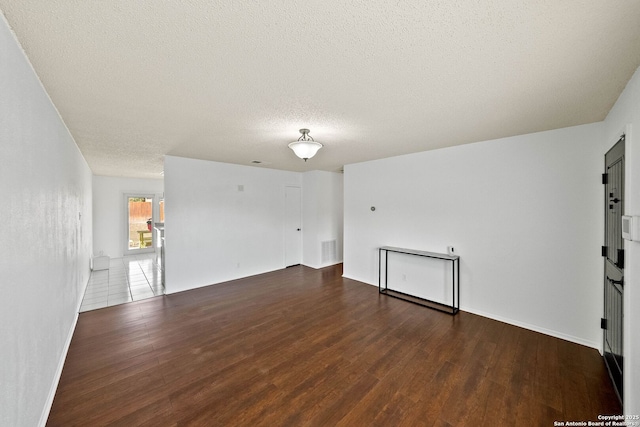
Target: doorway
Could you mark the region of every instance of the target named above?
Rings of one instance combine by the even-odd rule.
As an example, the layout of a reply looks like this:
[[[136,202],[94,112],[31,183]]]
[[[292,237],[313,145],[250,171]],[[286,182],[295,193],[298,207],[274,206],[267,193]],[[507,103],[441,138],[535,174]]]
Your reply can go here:
[[[301,229],[302,225],[301,216],[301,191],[300,187],[291,187],[287,186],[285,189],[285,266],[287,267],[301,264],[302,260],[302,236]]]
[[[604,236],[605,244],[602,249],[602,254],[604,258],[604,315],[602,320],[603,336],[603,354],[606,365],[621,403],[623,402],[623,330],[624,278],[624,241],[622,237],[621,222],[624,211],[624,173],[625,139],[624,134],[618,141],[605,155],[605,173],[602,178],[605,186],[605,231]]]
[[[125,255],[136,253],[155,252],[155,241],[153,228],[154,222],[154,196],[150,195],[128,194],[125,197],[125,213],[126,217],[125,226]]]

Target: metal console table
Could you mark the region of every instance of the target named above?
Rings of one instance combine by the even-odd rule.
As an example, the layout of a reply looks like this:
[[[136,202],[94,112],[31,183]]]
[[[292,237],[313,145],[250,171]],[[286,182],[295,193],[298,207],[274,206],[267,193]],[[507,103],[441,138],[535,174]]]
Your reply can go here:
[[[459,310],[460,294],[460,278],[459,256],[396,247],[384,246],[379,248],[379,293],[404,300],[433,309],[453,315],[457,314]],[[447,261],[451,262],[452,274],[452,304],[449,305],[397,291],[393,290],[388,287],[388,252],[419,256]],[[384,273],[384,288],[382,284],[382,271],[383,251],[385,264]]]

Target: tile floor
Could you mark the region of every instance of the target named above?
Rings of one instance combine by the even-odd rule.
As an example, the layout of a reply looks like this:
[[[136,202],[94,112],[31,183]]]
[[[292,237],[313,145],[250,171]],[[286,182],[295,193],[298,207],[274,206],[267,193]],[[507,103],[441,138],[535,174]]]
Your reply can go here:
[[[164,289],[161,281],[160,258],[156,253],[147,253],[111,259],[109,269],[92,271],[79,312],[83,312],[153,297],[163,295]]]

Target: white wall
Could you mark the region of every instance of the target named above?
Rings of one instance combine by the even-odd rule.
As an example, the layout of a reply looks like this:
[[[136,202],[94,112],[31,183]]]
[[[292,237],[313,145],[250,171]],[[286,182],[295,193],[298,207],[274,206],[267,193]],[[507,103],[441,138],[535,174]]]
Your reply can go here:
[[[0,169],[0,222],[3,226],[0,247],[0,338],[0,426],[43,426],[47,417],[77,317],[78,308],[90,273],[89,266],[92,239],[91,220],[91,172],[0,12],[0,158],[2,162]]]
[[[166,293],[172,293],[284,268],[284,228],[285,186],[302,186],[301,173],[166,156],[164,168],[165,174],[165,236],[166,240],[165,267]],[[244,186],[240,192],[238,186]]]
[[[164,181],[160,179],[142,179],[98,176],[93,176],[93,253],[97,255],[102,253],[111,257],[122,257],[124,251],[127,229],[124,198],[124,194],[152,194],[160,198],[164,191]],[[158,200],[153,200],[155,205]]]
[[[603,151],[608,150],[617,140],[621,133],[626,132],[625,168],[626,172],[625,183],[625,215],[631,215],[640,216],[640,69],[638,69],[630,81],[605,120],[605,134]],[[640,413],[640,314],[637,309],[640,305],[640,242],[625,242],[625,273],[624,334],[624,409],[626,414],[636,415]]]
[[[472,144],[345,166],[345,195],[344,276],[378,285],[377,247],[387,245],[445,253],[448,245],[456,247],[461,257],[461,309],[599,348],[601,337],[599,325],[602,309],[602,260],[600,256],[603,212],[601,178],[604,151],[602,147],[603,123],[587,125]]]
[[[303,264],[315,268],[320,268],[342,262],[343,232],[343,174],[321,171],[312,171],[302,174],[303,190]],[[331,242],[335,240],[335,251],[326,251],[323,258],[322,249],[323,242]],[[336,255],[329,256],[330,252]]]

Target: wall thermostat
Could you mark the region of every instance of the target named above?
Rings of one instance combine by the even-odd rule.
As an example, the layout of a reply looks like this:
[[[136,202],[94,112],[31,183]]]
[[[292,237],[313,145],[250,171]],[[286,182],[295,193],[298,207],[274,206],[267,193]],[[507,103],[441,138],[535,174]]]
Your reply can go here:
[[[622,230],[622,235],[623,239],[631,241],[640,241],[640,217],[636,216],[622,216],[622,222],[621,226]]]

